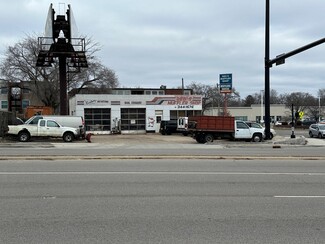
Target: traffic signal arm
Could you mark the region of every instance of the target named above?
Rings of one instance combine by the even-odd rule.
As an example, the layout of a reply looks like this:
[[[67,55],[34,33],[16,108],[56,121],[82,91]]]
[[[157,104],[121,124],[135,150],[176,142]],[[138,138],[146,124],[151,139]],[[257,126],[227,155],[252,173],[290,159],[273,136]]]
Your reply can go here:
[[[278,65],[283,64],[285,61],[285,59],[295,55],[304,51],[312,48],[325,42],[325,38],[323,38],[321,39],[304,46],[287,53],[279,55],[276,58],[266,61],[268,66],[271,67],[275,63]]]

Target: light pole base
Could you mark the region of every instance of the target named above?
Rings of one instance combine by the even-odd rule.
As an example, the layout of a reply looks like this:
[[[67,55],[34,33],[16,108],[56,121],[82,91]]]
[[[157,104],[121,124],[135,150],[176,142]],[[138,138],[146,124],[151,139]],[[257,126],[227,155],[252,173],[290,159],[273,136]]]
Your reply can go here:
[[[291,138],[296,138],[295,134],[294,133],[294,125],[291,129],[292,131]]]

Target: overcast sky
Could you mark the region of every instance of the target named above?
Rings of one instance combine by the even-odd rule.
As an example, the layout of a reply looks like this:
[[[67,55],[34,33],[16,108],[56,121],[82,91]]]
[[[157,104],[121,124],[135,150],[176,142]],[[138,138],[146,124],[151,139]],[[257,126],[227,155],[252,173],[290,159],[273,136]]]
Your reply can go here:
[[[219,74],[233,73],[233,86],[239,91],[242,98],[264,89],[265,23],[265,0],[102,0],[72,0],[65,2],[61,0],[0,0],[0,52],[3,53],[8,45],[12,45],[31,34],[43,35],[48,10],[51,2],[57,14],[65,14],[65,9],[70,3],[79,32],[92,38],[103,47],[97,54],[104,65],[114,70],[118,76],[121,87],[157,88],[164,84],[169,88],[179,87],[183,77],[186,86],[192,82],[213,85],[219,83]],[[271,0],[271,44],[270,57],[285,53],[325,37],[325,0]],[[271,68],[271,89],[275,89],[279,93],[308,92],[316,96],[318,89],[325,88],[325,43],[288,59],[285,64]]]

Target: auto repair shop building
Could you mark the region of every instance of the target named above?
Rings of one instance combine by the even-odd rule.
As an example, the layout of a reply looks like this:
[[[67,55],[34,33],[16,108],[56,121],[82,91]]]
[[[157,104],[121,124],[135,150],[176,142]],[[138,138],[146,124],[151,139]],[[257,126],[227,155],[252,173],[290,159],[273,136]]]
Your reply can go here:
[[[69,100],[70,115],[75,115],[82,116],[85,120],[86,131],[96,134],[109,134],[115,132],[121,132],[122,134],[133,133],[159,132],[160,124],[160,120],[171,120],[186,116],[200,115],[202,108],[202,96],[198,95],[166,95],[164,90],[144,90],[142,94],[134,94],[133,90],[122,89],[113,91],[112,94],[77,94]]]

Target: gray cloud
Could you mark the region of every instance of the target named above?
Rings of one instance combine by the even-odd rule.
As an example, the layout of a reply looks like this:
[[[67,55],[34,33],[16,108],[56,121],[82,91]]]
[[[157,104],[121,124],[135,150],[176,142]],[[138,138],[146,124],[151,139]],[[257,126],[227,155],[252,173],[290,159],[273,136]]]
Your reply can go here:
[[[125,0],[114,1],[100,0],[93,1],[79,0],[70,1],[79,32],[90,37],[103,46],[99,55],[105,65],[115,70],[123,87],[158,87],[162,84],[172,87],[180,86],[183,77],[186,85],[193,81],[208,84],[217,84],[220,73],[233,73],[233,85],[240,92],[242,97],[259,91],[264,88],[264,44],[265,0],[209,0],[201,1],[197,0],[157,1],[141,0],[137,1]],[[323,15],[325,4],[323,0],[298,1],[292,0],[271,0],[271,58],[319,39],[325,37],[325,22]],[[321,45],[287,60],[285,65],[271,68],[271,87],[280,93],[297,91],[309,92],[315,95],[318,89],[325,88],[324,82],[325,76],[322,71],[325,64],[324,52],[325,46]],[[0,34],[0,50],[4,50],[6,45],[11,45],[24,37],[26,33],[43,33],[48,8],[51,2],[57,12],[63,5],[58,5],[58,1],[17,0],[0,3],[0,20],[2,32]]]

